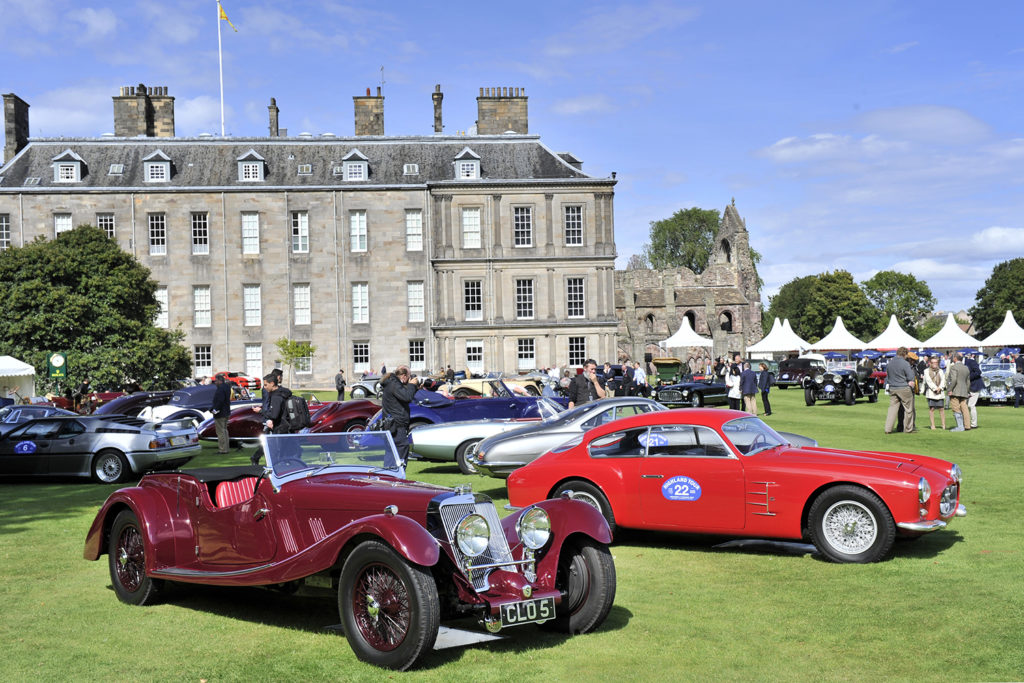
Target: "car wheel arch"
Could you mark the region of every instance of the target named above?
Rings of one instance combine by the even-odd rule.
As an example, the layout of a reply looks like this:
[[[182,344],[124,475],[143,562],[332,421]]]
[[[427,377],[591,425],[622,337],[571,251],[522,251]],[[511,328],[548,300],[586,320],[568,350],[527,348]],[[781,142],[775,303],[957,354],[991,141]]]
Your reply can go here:
[[[363,543],[369,540],[377,541],[385,544],[406,560],[423,567],[431,567],[437,563],[440,557],[440,549],[436,538],[417,522],[400,515],[392,516],[379,514],[354,521],[344,532],[344,541],[339,549],[334,568],[339,571],[350,554]]]
[[[604,498],[611,511],[612,516],[616,521],[616,526],[618,526],[618,517],[616,508],[603,486],[591,479],[575,474],[563,478],[552,486],[547,494],[547,498],[554,498],[558,489],[563,486],[577,482],[586,484],[595,488]]]
[[[858,488],[877,496],[882,502],[891,515],[892,511],[882,494],[871,487],[857,481],[843,480],[834,480],[820,485],[808,494],[804,502],[801,513],[801,534],[804,539],[809,539],[810,522],[810,511],[816,499],[821,495],[830,489],[842,486],[849,486]]]

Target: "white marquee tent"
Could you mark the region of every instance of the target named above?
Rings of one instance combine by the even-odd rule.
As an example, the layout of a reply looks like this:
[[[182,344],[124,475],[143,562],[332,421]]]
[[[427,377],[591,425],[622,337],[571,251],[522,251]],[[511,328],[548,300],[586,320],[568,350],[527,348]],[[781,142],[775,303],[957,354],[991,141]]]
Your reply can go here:
[[[849,350],[861,350],[865,348],[864,343],[851,334],[846,328],[842,320],[841,316],[837,316],[835,324],[831,331],[823,338],[809,347],[813,350],[819,351],[832,350],[840,351]]]
[[[713,340],[702,336],[696,333],[690,325],[689,319],[684,316],[677,332],[665,340],[659,342],[659,346],[663,348],[706,347],[713,347]]]
[[[1007,310],[1004,321],[998,329],[982,341],[981,345],[987,347],[993,347],[1024,346],[1024,330],[1017,323],[1011,311]]]
[[[808,343],[797,336],[792,330],[787,320],[781,323],[776,317],[771,330],[761,341],[747,347],[747,353],[763,353],[782,352],[807,349]]]
[[[892,349],[901,347],[918,348],[922,346],[921,342],[914,338],[902,328],[897,320],[895,315],[892,315],[886,329],[876,338],[864,344],[864,348],[869,349]]]
[[[7,387],[6,391],[0,388],[0,398],[31,397],[35,395],[35,369],[30,365],[12,357],[4,355],[0,357],[0,386]],[[16,392],[17,396],[12,393]]]
[[[953,314],[949,313],[943,327],[934,335],[923,342],[923,346],[938,348],[978,347],[981,342],[965,332],[957,325]]]
[[[790,348],[804,350],[809,348],[810,343],[800,337],[794,332],[788,319],[784,319],[782,326],[783,331],[786,332],[790,339],[795,345]]]

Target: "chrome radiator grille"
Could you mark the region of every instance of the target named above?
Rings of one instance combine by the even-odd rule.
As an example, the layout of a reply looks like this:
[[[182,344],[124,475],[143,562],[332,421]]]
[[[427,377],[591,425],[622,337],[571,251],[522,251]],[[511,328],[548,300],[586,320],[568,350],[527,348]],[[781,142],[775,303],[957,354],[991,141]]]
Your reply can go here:
[[[659,390],[657,396],[658,396],[658,400],[664,403],[681,403],[683,400],[681,392],[677,390]]]
[[[495,564],[512,560],[511,552],[494,505],[490,502],[475,502],[470,495],[454,497],[440,504],[439,510],[444,528],[455,558],[460,567],[465,571],[477,591],[487,590],[489,586],[488,577],[493,568],[473,571],[471,566],[476,565]],[[474,558],[468,558],[461,552],[455,539],[455,530],[458,523],[467,515],[475,512],[485,518],[490,529],[490,541],[484,553]],[[511,571],[518,571],[513,564],[502,568]]]

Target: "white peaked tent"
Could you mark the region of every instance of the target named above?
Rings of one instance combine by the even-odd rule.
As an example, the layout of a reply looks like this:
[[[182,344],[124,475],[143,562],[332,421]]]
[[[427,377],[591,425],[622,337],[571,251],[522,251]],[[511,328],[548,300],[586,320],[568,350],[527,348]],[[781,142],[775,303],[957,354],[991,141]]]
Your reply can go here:
[[[706,347],[713,347],[713,340],[699,335],[690,326],[689,319],[684,316],[679,327],[678,331],[667,339],[659,342],[659,346],[663,348]]]
[[[809,348],[810,343],[800,337],[794,332],[788,319],[784,319],[782,326],[783,331],[787,334],[794,345],[790,348],[795,349],[799,348],[802,350]]]
[[[823,338],[809,347],[813,350],[817,350],[821,351],[828,350],[861,350],[865,348],[864,343],[855,337],[846,329],[841,316],[837,316],[835,324],[831,331]]]
[[[981,342],[981,346],[990,347],[1024,346],[1024,330],[1017,323],[1011,311],[1007,310],[1004,321],[998,329]]]
[[[0,385],[5,386],[10,390],[16,391],[21,397],[31,397],[35,395],[35,367],[9,356],[0,356]],[[0,389],[0,398],[14,398],[14,396],[9,396]]]
[[[978,347],[980,342],[965,332],[957,325],[953,314],[949,313],[943,327],[934,335],[922,343],[927,347],[944,348],[973,347]]]
[[[884,331],[876,338],[864,344],[864,348],[869,349],[890,349],[902,347],[913,347],[918,348],[922,346],[921,342],[914,338],[902,328],[897,320],[895,315],[892,315],[888,325]]]
[[[792,351],[806,348],[807,344],[792,332],[787,321],[780,323],[779,319],[775,318],[772,328],[769,333],[761,341],[747,347],[747,353],[764,353]]]

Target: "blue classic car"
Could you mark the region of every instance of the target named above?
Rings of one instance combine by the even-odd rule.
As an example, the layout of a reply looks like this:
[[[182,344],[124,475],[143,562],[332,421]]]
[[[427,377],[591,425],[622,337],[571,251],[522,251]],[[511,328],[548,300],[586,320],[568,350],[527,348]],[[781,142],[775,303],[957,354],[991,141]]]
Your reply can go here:
[[[422,389],[416,392],[414,399],[410,404],[410,427],[414,428],[422,425],[471,420],[517,418],[542,418],[538,404],[541,397],[515,394],[499,379],[487,380],[487,396],[479,397],[449,397],[437,392]],[[370,421],[368,428],[373,429],[382,416],[379,411]],[[563,406],[567,406],[567,399],[563,398],[547,397]]]

